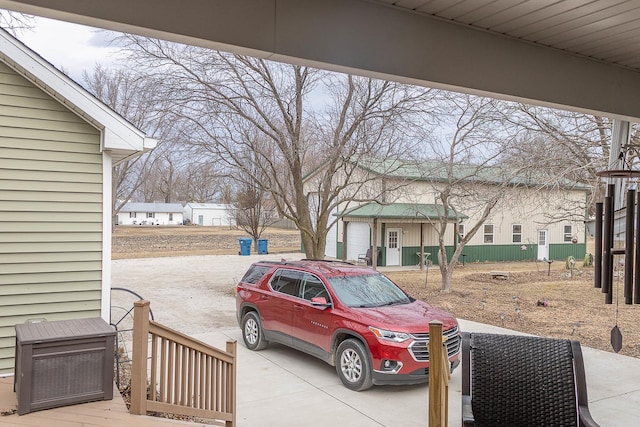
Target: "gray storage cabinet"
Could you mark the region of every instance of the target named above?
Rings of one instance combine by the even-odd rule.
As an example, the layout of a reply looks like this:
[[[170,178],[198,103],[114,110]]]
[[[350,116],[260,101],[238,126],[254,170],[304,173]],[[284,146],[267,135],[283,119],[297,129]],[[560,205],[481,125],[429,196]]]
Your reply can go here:
[[[24,414],[37,410],[98,400],[109,400],[113,398],[113,382],[115,330],[100,318],[81,319],[20,324],[16,326],[16,366],[14,384],[14,390],[17,395],[19,414]]]

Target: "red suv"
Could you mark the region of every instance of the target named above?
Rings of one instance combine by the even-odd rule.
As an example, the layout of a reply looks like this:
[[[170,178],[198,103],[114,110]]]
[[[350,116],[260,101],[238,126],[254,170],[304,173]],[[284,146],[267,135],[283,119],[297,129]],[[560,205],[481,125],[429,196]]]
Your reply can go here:
[[[287,345],[317,357],[336,367],[337,373],[344,385],[353,390],[364,390],[375,384],[414,384],[428,381],[429,354],[427,346],[429,338],[429,321],[441,320],[452,371],[460,362],[460,331],[455,317],[422,301],[412,298],[383,274],[368,268],[342,262],[309,260],[287,262],[257,262],[250,267],[237,287],[237,317],[246,347],[257,351],[265,348],[270,341]]]

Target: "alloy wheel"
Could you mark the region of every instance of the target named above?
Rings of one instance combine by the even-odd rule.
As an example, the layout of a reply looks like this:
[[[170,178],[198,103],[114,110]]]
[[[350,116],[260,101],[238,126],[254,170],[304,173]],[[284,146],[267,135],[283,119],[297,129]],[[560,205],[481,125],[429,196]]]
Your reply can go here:
[[[352,349],[347,349],[342,353],[341,362],[341,369],[346,379],[351,382],[357,382],[361,377],[363,368],[362,361],[356,351]]]

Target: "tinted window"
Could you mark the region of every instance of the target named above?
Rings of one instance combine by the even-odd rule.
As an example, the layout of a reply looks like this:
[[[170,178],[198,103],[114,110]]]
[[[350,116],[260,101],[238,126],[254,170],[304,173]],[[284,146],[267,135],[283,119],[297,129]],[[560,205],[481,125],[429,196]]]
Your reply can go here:
[[[309,273],[305,273],[302,280],[300,291],[300,297],[304,299],[309,301],[313,298],[320,297],[324,297],[328,301],[330,300],[329,295],[324,285],[320,279],[316,276]]]
[[[301,280],[304,273],[300,271],[280,269],[276,272],[272,278],[271,282],[271,286],[274,291],[280,292],[294,296],[298,296]]]
[[[266,266],[258,265],[252,265],[249,269],[245,274],[241,281],[241,282],[246,283],[255,284],[261,278],[269,271],[270,267]]]

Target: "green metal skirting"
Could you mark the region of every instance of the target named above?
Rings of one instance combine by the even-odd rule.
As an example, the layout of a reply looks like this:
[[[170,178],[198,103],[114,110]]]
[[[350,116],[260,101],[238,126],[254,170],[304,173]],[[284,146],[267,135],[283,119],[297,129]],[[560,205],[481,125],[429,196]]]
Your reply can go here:
[[[513,261],[524,261],[535,260],[537,257],[537,245],[525,245],[526,249],[520,244],[513,245],[480,245],[466,246],[462,253],[467,255],[464,258],[464,262],[490,262]],[[586,243],[578,244],[551,244],[549,248],[549,259],[556,260],[565,260],[569,256],[573,256],[577,259],[583,259],[586,253]],[[401,265],[406,266],[419,265],[419,261],[418,257],[419,247],[407,246],[409,247],[403,247]],[[438,246],[424,246],[424,252],[432,253],[429,258],[433,264],[437,264],[438,257],[437,256]],[[385,247],[378,247],[378,266],[385,266]],[[337,247],[337,254],[339,260],[342,256],[343,246],[342,242],[338,242]],[[446,248],[447,252],[447,258],[450,259],[453,253],[453,247],[451,246]],[[463,263],[463,257],[461,256],[458,261]]]
[[[465,255],[464,262],[491,262],[524,261],[533,260],[537,259],[538,252],[536,245],[527,245],[515,244],[513,245],[480,245],[466,246],[462,252]],[[586,253],[586,243],[579,244],[552,244],[549,248],[549,258],[553,260],[565,260],[569,256],[573,256],[577,259],[583,259]],[[403,247],[402,258],[402,266],[419,265],[418,257],[419,247]],[[430,259],[433,264],[437,264],[438,257],[437,256],[438,246],[425,246],[424,251],[431,253]],[[453,253],[453,246],[446,247],[447,257],[450,260]],[[458,262],[463,262],[463,258],[461,255]]]

